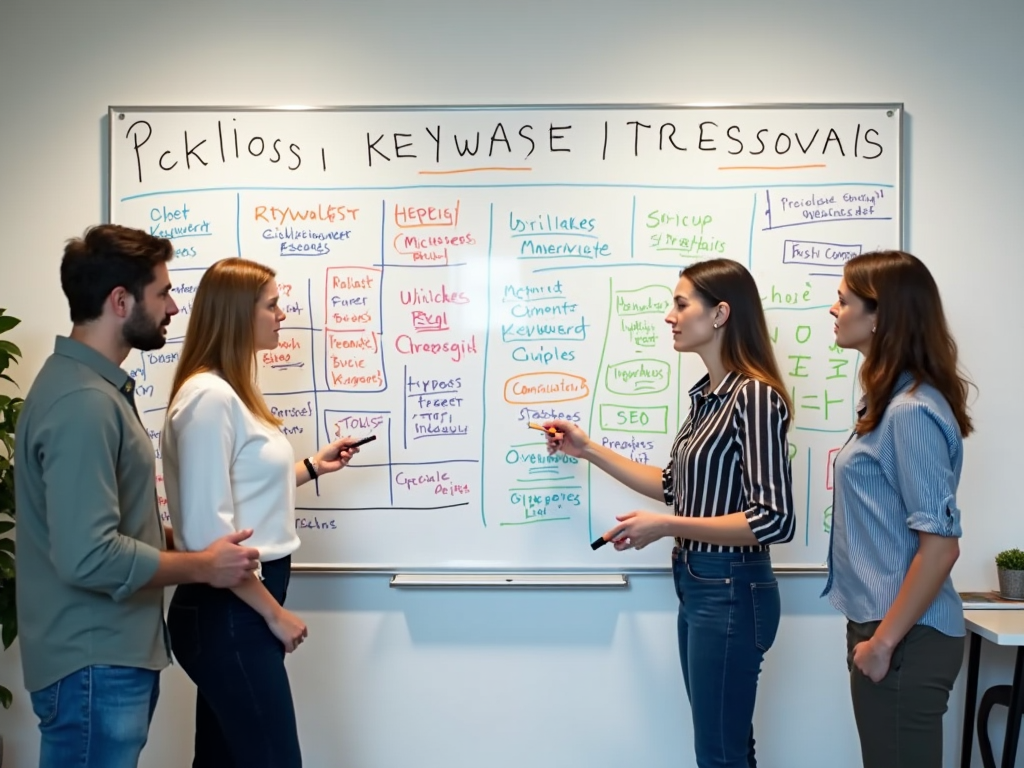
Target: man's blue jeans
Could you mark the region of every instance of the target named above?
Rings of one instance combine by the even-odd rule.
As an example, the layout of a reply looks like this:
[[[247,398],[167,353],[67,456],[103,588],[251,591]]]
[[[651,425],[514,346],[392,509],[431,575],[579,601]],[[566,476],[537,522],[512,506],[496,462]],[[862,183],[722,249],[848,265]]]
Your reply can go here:
[[[781,609],[779,591],[768,553],[694,553],[677,549],[673,554],[673,577],[680,603],[678,619],[679,648],[684,680],[692,711],[697,768],[756,768],[752,722],[758,679],[764,654],[773,644],[779,624]]]
[[[148,731],[159,693],[159,671],[130,667],[95,665],[77,671],[45,688],[30,694],[33,710],[38,718],[41,735],[40,768],[137,768],[140,754],[147,740]]]

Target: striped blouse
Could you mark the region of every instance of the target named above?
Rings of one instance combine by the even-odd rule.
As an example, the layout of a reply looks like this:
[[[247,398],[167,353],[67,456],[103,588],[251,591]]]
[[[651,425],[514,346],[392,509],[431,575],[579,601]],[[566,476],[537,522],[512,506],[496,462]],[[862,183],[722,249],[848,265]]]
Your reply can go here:
[[[854,623],[882,620],[894,602],[919,545],[919,532],[957,538],[962,534],[956,496],[963,460],[963,442],[956,419],[946,399],[933,387],[925,383],[912,390],[913,377],[905,372],[894,387],[894,394],[877,427],[863,436],[853,434],[836,458],[832,523],[828,560],[829,574],[823,593],[833,606]],[[950,636],[964,636],[965,628],[961,600],[948,576],[939,592],[918,622]]]
[[[795,532],[792,493],[792,478],[787,436],[789,414],[783,398],[769,385],[731,371],[712,393],[703,394],[710,382],[707,374],[690,390],[691,410],[673,443],[670,462],[663,472],[664,501],[680,516],[711,517],[743,512],[759,545],[729,546],[685,539],[676,542],[685,549],[703,552],[750,552],[766,550],[769,544],[790,542]]]

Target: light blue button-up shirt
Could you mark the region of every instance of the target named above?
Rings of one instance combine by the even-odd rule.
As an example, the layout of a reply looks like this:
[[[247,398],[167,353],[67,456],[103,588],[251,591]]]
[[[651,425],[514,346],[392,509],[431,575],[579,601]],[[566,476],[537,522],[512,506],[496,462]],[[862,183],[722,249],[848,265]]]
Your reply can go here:
[[[864,435],[853,434],[835,459],[835,478],[831,536],[828,558],[829,576],[823,594],[850,620],[858,623],[882,620],[895,600],[919,546],[918,532],[958,538],[962,533],[956,495],[963,462],[963,440],[955,417],[947,401],[934,387],[923,383],[912,389],[913,377],[905,372],[897,382],[892,399],[875,429]],[[935,599],[918,622],[950,636],[965,635],[962,602],[948,576]],[[863,413],[864,401],[857,410]]]

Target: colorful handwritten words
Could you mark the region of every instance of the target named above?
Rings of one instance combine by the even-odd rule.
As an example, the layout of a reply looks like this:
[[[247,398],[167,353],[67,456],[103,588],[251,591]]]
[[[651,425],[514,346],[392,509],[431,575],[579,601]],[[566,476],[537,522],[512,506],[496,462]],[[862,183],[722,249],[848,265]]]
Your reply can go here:
[[[325,513],[314,513],[310,512],[297,514],[295,518],[295,526],[296,530],[315,532],[329,532],[338,530],[338,524],[336,518],[329,516]]]
[[[614,311],[620,318],[620,329],[628,335],[631,344],[635,347],[655,348],[659,340],[658,327],[655,323],[667,313],[673,302],[672,290],[662,285],[651,285],[631,290],[616,290],[614,297]],[[651,318],[641,317],[649,314]]]
[[[300,319],[307,314],[306,297],[299,293],[292,282],[282,282],[278,280],[277,285],[279,296],[279,306],[286,316],[295,316]]]
[[[312,401],[306,400],[302,404],[285,407],[270,405],[270,411],[276,418],[281,419],[282,423],[278,429],[287,436],[293,435],[304,434],[307,428],[311,428],[310,420],[315,425],[316,413]]]
[[[415,440],[432,437],[455,436],[470,434],[470,416],[465,407],[467,399],[463,391],[463,381],[461,377],[442,379],[428,378],[420,379],[408,374],[407,368],[404,383],[406,403],[406,437]]]
[[[475,334],[467,337],[439,342],[421,342],[414,340],[409,334],[399,334],[395,339],[395,350],[402,355],[412,356],[439,357],[458,364],[471,357],[480,353]]]
[[[266,350],[258,353],[260,364],[265,367],[276,370],[292,369],[305,367],[306,354],[305,348],[309,341],[303,341],[296,332],[288,332],[282,331],[279,336],[278,346],[273,350]]]
[[[472,232],[453,233],[422,232],[417,230],[430,229],[445,229],[454,230],[458,229],[462,202],[457,200],[453,203],[445,203],[434,205],[412,205],[394,204],[392,211],[392,221],[399,231],[392,239],[393,251],[400,256],[399,263],[421,266],[444,266],[452,263],[450,250],[477,245],[477,239]]]
[[[320,256],[332,253],[332,247],[351,239],[353,231],[349,226],[330,226],[336,224],[350,224],[358,220],[359,209],[350,206],[319,203],[314,206],[293,206],[254,205],[253,220],[258,224],[268,224],[259,231],[263,240],[276,242],[279,256]]]
[[[577,484],[572,471],[580,464],[580,460],[562,453],[548,454],[544,442],[538,442],[510,446],[504,457],[505,464],[514,469],[520,476],[516,482],[516,486],[509,489],[508,498],[510,509],[514,511],[513,519],[501,524],[508,525],[570,519],[572,513],[580,510],[582,503],[582,486]]]
[[[812,241],[784,240],[783,264],[798,264],[808,266],[835,267],[841,268],[850,259],[861,254],[863,247],[859,244],[844,244]]]
[[[180,343],[174,342],[168,342],[162,350],[141,352],[144,369],[143,380],[147,379],[151,374],[158,380],[172,377],[180,358],[180,349],[172,347],[180,347]],[[135,398],[152,398],[154,394],[154,384],[140,384],[135,387]]]
[[[412,232],[401,231],[395,236],[392,242],[394,251],[401,256],[408,257],[404,263],[424,266],[437,265],[447,265],[451,263],[449,248],[454,248],[477,245],[477,241],[472,233],[445,235],[432,234],[428,235]]]
[[[347,411],[324,409],[324,421],[326,434],[331,441],[345,437],[354,436],[365,436],[378,433],[390,414],[385,411]],[[361,449],[361,453],[378,449],[386,443],[385,436],[381,435],[378,440]]]
[[[849,426],[855,382],[854,370],[855,352],[835,346],[827,321],[810,317],[804,312],[787,312],[784,307],[767,307],[771,338],[775,345],[784,337],[791,352],[781,355],[779,360],[783,375],[790,387],[790,395],[795,409],[794,418],[796,429],[829,429],[841,431]],[[785,297],[803,298],[803,294],[783,293]]]
[[[442,505],[447,500],[454,502],[464,501],[479,490],[479,472],[470,465],[458,464],[451,464],[443,466],[396,467],[392,469],[396,503],[407,501],[421,500],[425,497],[436,498]]]
[[[765,191],[765,215],[768,221],[767,229],[813,224],[820,222],[850,220],[891,219],[896,213],[897,205],[896,196],[887,193],[886,188],[864,186],[821,188],[811,191],[799,188]]]
[[[185,321],[182,325],[187,324],[187,319],[191,312],[201,275],[200,272],[189,269],[174,268],[173,260],[169,269],[171,280],[170,292],[179,310],[180,320],[171,322],[178,322]]]
[[[336,391],[363,392],[383,391],[386,387],[383,352],[379,343],[381,318],[380,305],[381,269],[368,267],[340,267],[327,269],[325,314],[326,376],[328,389]]]
[[[596,232],[597,220],[593,217],[547,213],[529,215],[510,210],[508,222],[510,236],[518,241],[517,254],[519,259],[568,258],[592,259],[613,256],[610,243],[601,240]]]
[[[614,312],[619,318],[619,330],[627,334],[632,346],[651,349],[657,346],[660,338],[657,325],[673,304],[673,292],[665,285],[649,285],[638,288],[618,290],[614,291]]]
[[[634,395],[651,394],[668,390],[671,378],[671,369],[668,363],[657,359],[650,358],[625,361],[607,366],[604,385],[609,392],[622,395]]]
[[[504,393],[504,400],[511,404],[548,403],[581,400],[589,396],[591,391],[588,382],[584,377],[565,372],[551,371],[526,373],[510,378],[505,382]]]
[[[705,211],[685,212],[654,209],[648,212],[643,220],[644,227],[650,231],[648,247],[656,252],[670,252],[686,258],[709,258],[726,254],[726,241],[714,235],[714,217]]]
[[[631,436],[627,439],[615,437],[602,436],[601,445],[629,457],[633,461],[644,464],[651,463],[655,446],[654,439],[641,439]]]
[[[510,349],[511,358],[516,361],[546,366],[554,364],[575,361],[577,353],[566,344],[554,344],[550,342],[568,342],[585,341],[590,326],[580,311],[580,304],[564,295],[561,280],[540,285],[524,285],[506,284],[503,289],[503,315],[512,317],[510,322],[501,322],[500,329],[502,342],[518,344]],[[539,347],[525,346],[530,342],[541,342]]]
[[[563,408],[554,406],[550,407],[540,406],[538,407],[523,407],[518,410],[516,420],[525,423],[533,422],[538,423],[551,420],[563,420],[578,424],[582,423],[582,415],[581,410],[568,407]]]
[[[151,208],[149,212],[149,234],[154,236],[172,240],[203,236],[209,236],[213,234],[210,221],[201,217],[197,218],[187,204],[183,204],[179,207],[162,205]],[[188,255],[195,256],[194,251]]]
[[[470,302],[468,295],[461,291],[452,289],[449,285],[442,283],[436,289],[432,287],[417,287],[399,290],[399,305],[410,307],[411,330],[415,333],[449,331],[451,327],[446,307],[464,305]]]
[[[582,485],[537,486],[511,487],[508,492],[508,502],[510,507],[521,511],[521,522],[542,522],[572,519],[572,514],[581,510]]]

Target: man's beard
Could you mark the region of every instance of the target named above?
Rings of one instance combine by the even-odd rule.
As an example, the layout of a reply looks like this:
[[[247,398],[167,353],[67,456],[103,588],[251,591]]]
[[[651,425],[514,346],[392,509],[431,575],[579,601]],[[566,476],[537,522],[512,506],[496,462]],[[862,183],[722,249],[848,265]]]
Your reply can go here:
[[[124,325],[122,330],[124,341],[133,348],[145,351],[150,351],[162,348],[166,342],[166,338],[163,332],[163,327],[166,323],[159,323],[154,321],[144,312],[141,304],[136,303],[128,319]]]

